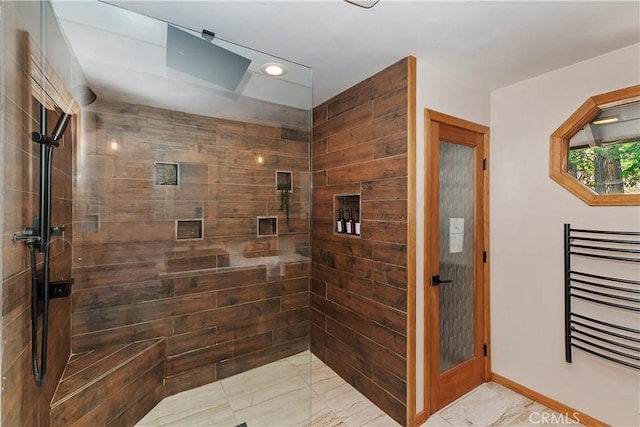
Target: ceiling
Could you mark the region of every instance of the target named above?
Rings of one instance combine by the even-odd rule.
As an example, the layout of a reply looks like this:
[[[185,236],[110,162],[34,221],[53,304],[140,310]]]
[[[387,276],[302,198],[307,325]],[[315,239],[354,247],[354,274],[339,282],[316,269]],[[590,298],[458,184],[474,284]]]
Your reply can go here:
[[[444,71],[474,82],[492,90],[599,55],[640,42],[640,1],[412,1],[381,0],[369,10],[340,0],[251,1],[108,1],[125,8],[191,28],[212,30],[219,37],[311,67],[313,71],[313,105],[317,105],[406,56],[412,55]]]
[[[114,99],[218,117],[264,121],[275,120],[296,127],[307,126],[309,118],[304,112],[407,56],[412,55],[436,68],[491,90],[640,42],[640,1],[411,1],[381,0],[369,10],[341,0],[237,1],[97,0],[51,0],[57,17],[91,86],[101,99]],[[165,64],[167,35],[167,22],[192,30],[196,38],[203,29],[216,33],[213,43],[252,59],[251,66],[234,92],[172,69]],[[284,77],[267,77],[259,67],[275,59],[290,69]],[[303,112],[292,118],[289,108],[265,109],[266,103],[292,107]]]

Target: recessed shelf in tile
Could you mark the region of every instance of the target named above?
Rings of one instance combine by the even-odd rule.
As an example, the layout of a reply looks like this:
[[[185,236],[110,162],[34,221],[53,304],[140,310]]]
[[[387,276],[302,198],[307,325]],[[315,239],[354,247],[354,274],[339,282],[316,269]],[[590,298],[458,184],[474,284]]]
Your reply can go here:
[[[269,236],[277,236],[278,232],[277,228],[278,224],[277,217],[257,217],[257,233],[258,237]]]
[[[203,236],[203,219],[196,219],[194,220],[176,220],[176,240],[195,239],[201,239]]]
[[[334,200],[334,232],[338,234],[354,236],[360,236],[361,232],[360,225],[360,216],[361,212],[360,201],[360,194],[349,194],[347,195],[335,195]]]
[[[174,163],[167,163],[155,162],[155,185],[163,185],[178,186],[178,171],[179,165]]]
[[[276,171],[276,188],[281,191],[284,190],[291,192],[293,191],[293,172],[289,171]]]

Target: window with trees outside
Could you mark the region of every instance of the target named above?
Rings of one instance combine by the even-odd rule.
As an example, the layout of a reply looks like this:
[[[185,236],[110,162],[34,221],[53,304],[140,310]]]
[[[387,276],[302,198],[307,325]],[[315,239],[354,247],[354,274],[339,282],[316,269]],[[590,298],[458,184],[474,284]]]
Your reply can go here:
[[[592,97],[579,108],[551,137],[551,147],[550,176],[567,189],[590,205],[640,205],[640,85]]]

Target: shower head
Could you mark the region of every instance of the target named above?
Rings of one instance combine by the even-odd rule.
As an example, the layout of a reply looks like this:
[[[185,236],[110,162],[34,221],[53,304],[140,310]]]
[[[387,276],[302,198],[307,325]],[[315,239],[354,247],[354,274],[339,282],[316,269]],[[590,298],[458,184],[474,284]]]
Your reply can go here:
[[[31,132],[31,139],[35,142],[51,147],[59,147],[59,141],[62,137],[70,120],[71,115],[67,113],[62,113],[57,122],[54,128],[53,132],[51,137],[44,135],[38,132]]]
[[[55,126],[52,134],[51,138],[54,142],[58,142],[62,137],[65,131],[71,117],[71,115],[67,113],[62,113]]]
[[[250,65],[251,60],[222,47],[212,43],[214,32],[203,30],[202,39],[172,25],[168,25],[167,33],[166,62],[167,67],[190,75],[230,90],[235,91]]]
[[[71,118],[71,114],[63,112],[59,118],[55,126],[51,136],[44,135],[38,132],[32,132],[31,137],[32,141],[51,147],[59,147],[59,141],[62,137]],[[75,100],[83,107],[92,104],[97,98],[95,93],[86,85],[76,86],[72,91],[72,94]]]
[[[72,91],[72,93],[77,102],[82,106],[87,106],[91,104],[96,101],[96,94],[86,85],[76,86]]]

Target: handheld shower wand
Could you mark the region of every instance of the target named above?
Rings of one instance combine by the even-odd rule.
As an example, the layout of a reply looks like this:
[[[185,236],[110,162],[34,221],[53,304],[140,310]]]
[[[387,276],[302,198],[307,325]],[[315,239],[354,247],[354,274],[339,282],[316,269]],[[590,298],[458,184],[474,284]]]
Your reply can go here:
[[[63,113],[60,117],[56,125],[52,134],[50,137],[45,134],[47,132],[32,132],[31,137],[32,141],[42,144],[49,147],[59,147],[59,141],[64,133],[71,117],[68,113]]]
[[[50,263],[50,241],[52,233],[51,224],[51,192],[53,148],[58,146],[71,117],[68,113],[63,113],[58,120],[51,136],[46,136],[47,124],[47,108],[41,104],[40,109],[40,132],[32,132],[31,139],[35,142],[40,144],[40,185],[39,216],[34,218],[33,227],[25,227],[22,233],[15,233],[12,239],[14,241],[23,240],[29,246],[31,278],[31,327],[32,343],[31,347],[32,359],[32,369],[36,385],[40,388],[44,383],[46,378],[49,307]],[[38,363],[38,337],[37,324],[39,288],[41,286],[42,304],[42,332],[40,352],[40,363]],[[36,255],[36,246],[43,255],[43,284],[38,282]]]

